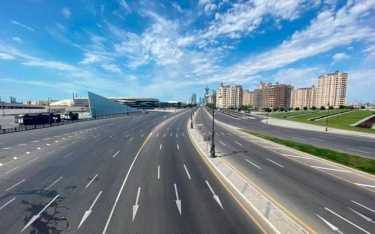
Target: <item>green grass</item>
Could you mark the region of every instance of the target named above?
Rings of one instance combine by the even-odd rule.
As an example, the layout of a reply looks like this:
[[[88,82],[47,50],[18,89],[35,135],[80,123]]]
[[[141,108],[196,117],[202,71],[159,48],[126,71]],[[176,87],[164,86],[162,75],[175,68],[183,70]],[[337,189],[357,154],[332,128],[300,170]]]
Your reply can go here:
[[[322,158],[327,160],[347,166],[361,171],[375,175],[375,160],[373,159],[363,157],[355,155],[339,152],[327,149],[321,148],[306,144],[291,141],[265,135],[253,132],[246,130],[242,130],[243,132],[277,143],[294,149],[303,152]]]
[[[328,118],[328,127],[336,128],[341,129],[375,134],[375,129],[365,129],[352,127],[349,125],[356,123],[356,122],[372,115],[372,111],[359,110],[355,110],[355,111],[342,114],[342,115],[335,116]],[[326,119],[315,121],[309,121],[310,118],[318,117],[327,114],[327,111],[319,111],[318,113],[303,115],[290,118],[287,118],[287,120],[299,122],[316,125],[322,126],[326,126]],[[330,110],[330,114],[333,113],[338,113],[344,110]],[[276,114],[270,117],[285,119],[280,116],[280,114]]]

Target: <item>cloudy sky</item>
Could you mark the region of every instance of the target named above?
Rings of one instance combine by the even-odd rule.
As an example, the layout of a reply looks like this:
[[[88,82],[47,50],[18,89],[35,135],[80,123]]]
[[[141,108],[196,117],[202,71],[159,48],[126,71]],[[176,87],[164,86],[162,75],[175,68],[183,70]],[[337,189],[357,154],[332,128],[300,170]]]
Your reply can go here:
[[[237,1],[223,0],[184,0],[180,1],[154,0],[70,0],[14,0],[0,2],[0,95],[4,101],[9,101],[9,96],[14,96],[20,101],[46,99],[50,97],[54,99],[71,98],[73,91],[84,97],[90,91],[106,96],[135,96],[154,97],[164,101],[173,100],[185,101],[193,92],[202,97],[206,85],[214,89],[221,83],[243,85],[244,89],[254,89],[260,81],[291,84],[297,88],[317,84],[317,76],[339,70],[349,73],[348,101],[358,100],[375,102],[375,0],[344,1],[340,0],[241,0]]]

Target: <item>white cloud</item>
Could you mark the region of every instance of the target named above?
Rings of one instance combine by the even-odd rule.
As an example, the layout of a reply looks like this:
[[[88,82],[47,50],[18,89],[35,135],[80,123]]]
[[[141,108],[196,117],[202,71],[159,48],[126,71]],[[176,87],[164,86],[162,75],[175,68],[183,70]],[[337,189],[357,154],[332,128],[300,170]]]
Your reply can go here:
[[[35,30],[34,29],[23,24],[16,21],[11,21],[12,24],[18,25],[28,30],[35,32]]]
[[[310,67],[306,68],[288,68],[280,69],[277,73],[272,76],[273,80],[272,84],[278,82],[284,84],[289,84],[295,87],[295,89],[297,88],[310,87],[317,84],[317,80],[318,76],[322,74],[324,72],[324,68],[322,67]]]
[[[349,76],[348,81],[348,92],[347,101],[352,102],[356,101],[354,100],[365,102],[370,102],[370,103],[375,101],[374,95],[375,79],[373,79],[373,74],[375,74],[375,70],[372,66],[372,68],[366,69],[360,68],[362,69],[348,71]]]
[[[177,2],[172,2],[172,5],[178,12],[183,13],[184,13],[184,12],[181,7]]]
[[[91,53],[85,53],[85,57],[80,63],[80,64],[84,64],[85,65],[99,62],[102,60],[99,58],[100,57],[96,55]]]
[[[0,52],[0,59],[5,60],[14,60],[15,58],[15,57],[9,54],[3,53]]]
[[[210,14],[215,10],[217,9],[217,5],[215,4],[210,4],[212,3],[208,4],[205,6],[204,10],[206,14]]]
[[[69,8],[64,7],[63,9],[62,7],[62,13],[65,18],[68,19],[72,16],[71,12]]]
[[[346,60],[350,58],[347,54],[343,53],[336,53],[336,54],[332,56],[332,65],[339,61],[344,60]]]
[[[12,40],[18,42],[19,43],[23,43],[23,40],[18,37],[12,37]]]
[[[118,4],[119,3],[122,10],[127,14],[131,12],[132,11],[130,7],[128,5],[125,0],[118,0]]]
[[[55,70],[65,71],[69,71],[74,72],[79,70],[75,67],[69,64],[64,63],[56,61],[48,61],[37,59],[39,60],[32,60],[24,62],[21,63],[26,66],[30,66],[41,67],[50,69]]]
[[[121,70],[117,65],[113,64],[102,64],[101,67],[106,70],[114,73],[121,73]]]

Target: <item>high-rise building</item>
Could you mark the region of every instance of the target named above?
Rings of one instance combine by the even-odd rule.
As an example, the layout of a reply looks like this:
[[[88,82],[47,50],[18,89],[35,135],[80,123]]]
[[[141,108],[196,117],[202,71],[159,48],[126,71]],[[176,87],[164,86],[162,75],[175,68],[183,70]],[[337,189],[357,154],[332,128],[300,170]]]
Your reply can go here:
[[[300,88],[292,91],[291,94],[291,107],[293,108],[297,108],[297,107],[301,109],[304,107],[311,108],[312,106],[316,106],[316,97],[317,89],[314,85],[310,88]]]
[[[348,82],[348,73],[336,71],[335,73],[327,74],[318,77],[318,83],[317,94],[316,105],[317,107],[324,106],[329,107],[327,106],[332,106],[337,109],[341,105],[346,105],[346,97]]]
[[[196,104],[196,100],[197,102],[196,98],[196,94],[194,93],[192,93],[190,101],[191,101],[191,104]]]
[[[242,105],[251,106],[253,106],[253,92],[248,90],[244,90],[246,91],[243,91],[243,101]]]
[[[260,82],[256,90],[253,91],[253,107],[258,110],[265,108],[272,108],[277,107],[286,109],[290,107],[291,101],[291,92],[294,88],[290,85],[281,84],[277,83],[274,86],[270,83],[266,83]]]
[[[243,99],[242,101],[243,96],[242,91],[243,93],[243,89],[241,85],[232,85],[224,86],[222,82],[219,88],[216,93],[216,106],[222,108],[238,108],[242,106],[242,105]]]

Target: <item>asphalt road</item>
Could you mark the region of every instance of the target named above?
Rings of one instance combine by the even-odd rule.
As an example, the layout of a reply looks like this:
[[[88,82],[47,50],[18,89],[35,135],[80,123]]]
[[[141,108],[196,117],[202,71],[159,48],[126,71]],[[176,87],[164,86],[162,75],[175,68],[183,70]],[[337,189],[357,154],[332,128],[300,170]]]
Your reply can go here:
[[[334,150],[347,153],[371,158],[375,158],[375,148],[374,139],[370,139],[362,137],[357,137],[334,134],[327,132],[321,132],[301,130],[269,125],[262,123],[263,118],[259,117],[253,117],[256,119],[236,119],[220,112],[214,112],[218,114],[215,117],[221,122],[263,134],[307,144],[313,145],[315,146]]]
[[[336,231],[340,233],[367,233],[374,232],[375,228],[375,213],[374,192],[360,187],[297,162],[286,157],[284,157],[235,135],[219,125],[215,125],[215,139],[217,154],[221,156],[263,191],[262,193],[278,202],[280,207],[284,212],[294,214],[291,217],[309,232],[326,233],[333,233]],[[201,134],[210,135],[212,130],[212,119],[202,107],[197,116],[196,123],[202,123],[205,127]],[[330,227],[325,221],[334,226]]]
[[[179,112],[174,114],[157,113],[100,120],[70,125],[10,134],[0,136],[1,148],[0,165],[0,227],[3,233],[176,233],[261,233],[259,229],[223,187],[212,172],[206,167],[187,136],[186,124],[191,112]],[[178,116],[150,135],[152,129],[170,117]]]

